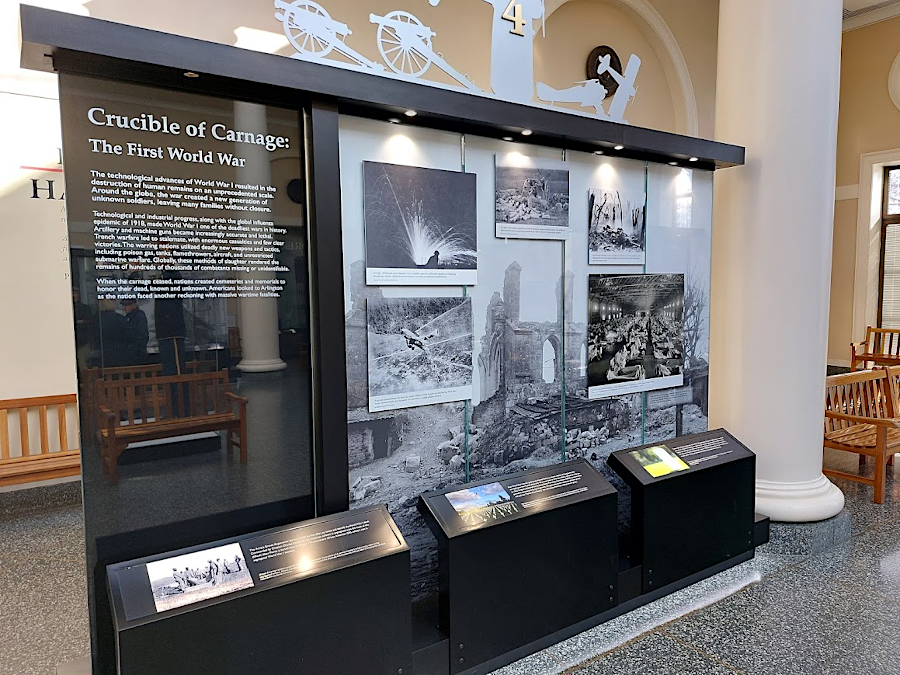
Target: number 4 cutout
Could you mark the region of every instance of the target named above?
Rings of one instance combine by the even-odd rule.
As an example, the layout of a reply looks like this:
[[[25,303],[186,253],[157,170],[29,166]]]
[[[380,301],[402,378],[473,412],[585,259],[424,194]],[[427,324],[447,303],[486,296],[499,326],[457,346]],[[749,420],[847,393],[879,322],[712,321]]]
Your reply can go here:
[[[525,37],[524,26],[526,22],[522,17],[523,11],[521,3],[516,4],[515,0],[511,0],[502,15],[502,18],[513,23],[514,27],[510,29],[511,33]]]

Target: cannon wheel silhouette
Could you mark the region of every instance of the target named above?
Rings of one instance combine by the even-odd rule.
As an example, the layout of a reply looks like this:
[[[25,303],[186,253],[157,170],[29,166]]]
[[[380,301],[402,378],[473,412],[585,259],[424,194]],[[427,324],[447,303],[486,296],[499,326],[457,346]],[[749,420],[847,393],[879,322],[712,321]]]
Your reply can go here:
[[[419,77],[430,67],[434,55],[431,44],[432,31],[413,15],[403,11],[391,11],[378,21],[377,42],[379,51],[387,66],[396,73],[413,77]]]
[[[327,11],[313,0],[300,0],[293,3],[285,10],[284,25],[286,35],[293,47],[300,53],[318,58],[324,57],[334,49],[335,43],[313,33],[302,20],[298,20],[299,12],[308,12],[327,20],[332,19]]]

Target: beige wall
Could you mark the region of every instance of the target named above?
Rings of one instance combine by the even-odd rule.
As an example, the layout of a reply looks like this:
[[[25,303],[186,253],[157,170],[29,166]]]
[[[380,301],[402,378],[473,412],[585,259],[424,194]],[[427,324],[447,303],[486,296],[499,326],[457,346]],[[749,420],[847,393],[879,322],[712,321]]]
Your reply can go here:
[[[635,6],[647,7],[672,34],[686,62],[698,109],[699,135],[711,138],[713,133],[718,0],[547,0],[548,14],[545,38],[539,30],[535,42],[535,78],[562,88],[585,78],[585,63],[591,48],[600,44],[613,45],[624,62],[635,52],[644,62],[637,79],[638,93],[625,114],[630,123],[668,131],[681,131],[676,124],[684,104],[671,96],[674,77],[671,61],[653,27],[634,10]],[[353,32],[344,39],[345,44],[370,59],[382,62],[376,46],[377,27],[369,21],[369,13],[384,15],[393,9],[411,12],[436,33],[432,46],[451,64],[483,89],[490,90],[490,53],[492,6],[482,0],[443,0],[434,8],[422,0],[321,0],[333,19],[347,24]],[[286,55],[291,53],[271,2],[247,2],[243,0],[219,0],[211,13],[205,5],[174,0],[140,3],[117,0],[44,0],[47,4],[61,5],[69,11],[80,11],[98,18],[229,44],[235,44]],[[447,85],[455,82],[433,65],[424,76]],[[331,57],[343,60],[332,51]]]
[[[900,111],[891,100],[888,87],[889,74],[894,60],[900,51],[900,17],[844,33],[842,48],[841,94],[837,152],[837,186],[857,186],[860,180],[860,156],[865,153],[878,152],[900,148]],[[864,334],[854,334],[852,327],[858,202],[856,198],[838,200],[835,205],[834,236],[828,356],[830,363],[841,364],[849,360],[849,343],[864,339]]]
[[[18,4],[12,0],[0,0],[0,204],[0,318],[0,398],[72,393],[76,389],[71,321],[70,286],[63,244],[66,232],[61,203],[29,199],[31,180],[63,177],[20,167],[53,165],[60,142],[56,79],[53,75],[22,70],[18,67]],[[537,78],[559,88],[584,78],[587,55],[595,45],[610,44],[625,62],[632,52],[642,59],[635,99],[625,112],[631,124],[677,132],[685,113],[671,55],[655,28],[636,11],[638,7],[671,33],[683,57],[696,101],[699,136],[713,137],[718,10],[718,0],[548,0],[547,34],[535,37],[535,69]],[[168,0],[141,3],[121,0],[28,0],[30,4],[264,51],[290,53],[271,1],[220,0],[214,4]],[[367,15],[401,8],[418,16],[435,30],[434,47],[453,65],[485,90],[490,88],[489,59],[492,7],[481,0],[442,0],[436,8],[421,0],[322,0],[334,18],[350,25],[354,31],[345,42],[371,59],[381,60],[376,47],[376,29]],[[432,68],[436,81],[452,82]]]

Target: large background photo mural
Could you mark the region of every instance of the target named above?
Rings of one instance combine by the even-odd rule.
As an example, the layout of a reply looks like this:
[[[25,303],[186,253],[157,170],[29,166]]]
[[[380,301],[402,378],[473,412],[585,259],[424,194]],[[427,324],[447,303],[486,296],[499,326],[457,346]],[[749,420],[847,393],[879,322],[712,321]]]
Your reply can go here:
[[[546,149],[473,137],[409,128],[343,117],[341,154],[347,356],[350,508],[385,503],[411,547],[412,597],[417,600],[437,591],[437,544],[415,507],[420,493],[584,457],[617,483],[623,516],[629,501],[626,488],[605,464],[610,452],[705,429],[711,184],[704,175],[694,182],[703,194],[687,196],[689,183],[676,170],[570,152],[565,158]],[[463,286],[366,284],[373,180],[384,183],[383,175],[405,176],[408,193],[447,223],[459,212],[461,194],[472,207],[478,267],[477,284]],[[589,277],[630,276],[671,289],[665,300],[653,301],[645,322],[654,333],[648,344],[656,375],[681,369],[682,387],[590,398],[591,346],[596,354],[596,317],[590,313]],[[496,166],[550,164],[570,173],[569,241],[497,237]],[[646,195],[646,267],[588,265],[589,191],[601,187]],[[403,231],[403,208],[381,210],[379,229]],[[449,201],[438,193],[458,177],[467,182]],[[417,165],[406,171],[375,175],[385,167],[408,161]],[[424,173],[443,174],[430,185],[415,179]]]

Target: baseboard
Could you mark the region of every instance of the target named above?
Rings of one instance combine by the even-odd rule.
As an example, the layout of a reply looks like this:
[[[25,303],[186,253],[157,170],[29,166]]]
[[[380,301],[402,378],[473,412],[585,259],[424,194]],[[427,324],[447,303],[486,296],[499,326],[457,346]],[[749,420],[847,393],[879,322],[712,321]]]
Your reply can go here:
[[[841,367],[846,368],[850,368],[851,364],[850,360],[836,359],[827,359],[827,365],[830,366]]]

